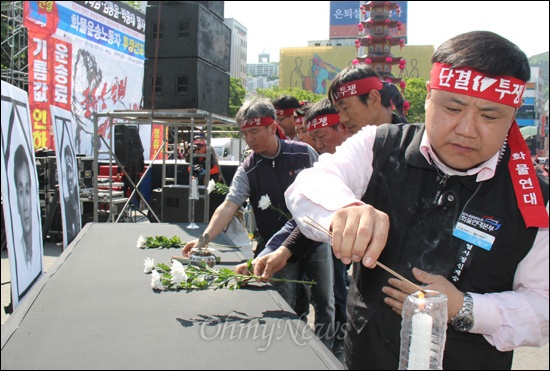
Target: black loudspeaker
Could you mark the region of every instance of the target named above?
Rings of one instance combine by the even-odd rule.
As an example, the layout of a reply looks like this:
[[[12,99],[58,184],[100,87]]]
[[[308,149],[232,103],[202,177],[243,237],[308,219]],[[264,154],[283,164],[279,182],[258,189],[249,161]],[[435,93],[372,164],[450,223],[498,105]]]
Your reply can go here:
[[[160,6],[148,6],[146,14],[145,55],[146,59],[154,59],[156,54],[157,59],[172,58],[199,58],[226,72],[230,72],[231,30],[213,12],[197,2],[163,2]],[[157,25],[159,21],[159,10],[160,12],[160,29],[158,33],[158,50],[157,52]],[[208,3],[221,3],[223,14],[223,2],[204,2]]]
[[[189,199],[188,201],[189,189],[187,186],[173,185],[168,185],[161,189],[154,189],[152,195],[150,205],[153,210],[162,223],[181,223],[190,222],[189,217]],[[209,199],[209,220],[217,208],[225,199],[225,195],[221,195],[212,193],[208,195]],[[194,212],[194,222],[199,223],[204,222],[204,199],[195,200]],[[156,222],[153,216],[149,213],[148,217],[151,222]]]
[[[211,12],[223,22],[225,18],[224,17],[224,1],[148,1],[147,6],[154,6],[170,4],[177,3],[177,2],[182,3],[197,3],[201,4]]]
[[[143,154],[144,150],[139,133],[138,125],[115,125],[115,141],[114,145],[115,151],[115,155],[123,166],[134,166],[142,168],[144,163],[144,158]]]
[[[194,58],[170,58],[157,60],[157,72],[154,105],[154,109],[198,109],[224,116],[229,116],[229,88],[230,78],[228,73],[200,59]],[[151,109],[152,101],[154,60],[145,60],[144,89],[144,109]]]
[[[87,188],[93,188],[93,178],[94,174],[93,167],[93,163],[94,157],[86,157],[77,155],[78,169],[80,189]]]
[[[224,1],[196,1],[196,2],[201,4],[204,6],[211,12],[216,16],[223,22],[224,20]]]

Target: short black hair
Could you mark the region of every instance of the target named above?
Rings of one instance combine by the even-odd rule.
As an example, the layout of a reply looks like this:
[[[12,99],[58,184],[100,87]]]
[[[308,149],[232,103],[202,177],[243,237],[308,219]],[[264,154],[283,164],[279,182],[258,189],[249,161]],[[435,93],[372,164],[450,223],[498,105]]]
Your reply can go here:
[[[284,109],[292,108],[296,109],[301,107],[300,101],[295,97],[294,96],[286,95],[282,95],[273,100],[273,105],[277,110]]]

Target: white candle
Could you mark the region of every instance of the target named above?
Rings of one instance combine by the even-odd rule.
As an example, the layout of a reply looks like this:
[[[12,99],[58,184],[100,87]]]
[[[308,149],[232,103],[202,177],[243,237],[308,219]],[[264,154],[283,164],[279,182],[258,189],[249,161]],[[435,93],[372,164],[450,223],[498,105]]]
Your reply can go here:
[[[412,321],[411,342],[409,350],[409,357],[408,370],[426,370],[430,369],[430,357],[431,345],[432,327],[433,319],[429,314],[423,313],[417,313],[413,315]]]
[[[198,188],[198,179],[194,177],[191,180],[190,191],[189,195],[189,199],[193,200],[197,200],[199,199]]]

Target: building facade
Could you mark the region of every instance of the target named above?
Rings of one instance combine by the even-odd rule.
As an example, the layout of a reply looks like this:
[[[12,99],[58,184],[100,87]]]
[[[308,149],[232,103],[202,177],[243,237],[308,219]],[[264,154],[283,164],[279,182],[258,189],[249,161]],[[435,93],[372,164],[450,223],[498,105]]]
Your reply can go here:
[[[224,21],[225,25],[229,27],[231,31],[231,45],[230,68],[230,77],[237,78],[241,80],[243,87],[245,87],[247,83],[247,28],[233,18],[226,18]]]
[[[540,154],[541,150],[547,148],[545,137],[547,137],[545,103],[543,95],[544,81],[541,72],[540,67],[531,67],[531,77],[526,87],[523,97],[523,104],[518,110],[516,117],[517,122],[520,128],[529,127],[537,128],[532,132],[538,134],[534,135],[523,134],[526,140],[532,154]]]

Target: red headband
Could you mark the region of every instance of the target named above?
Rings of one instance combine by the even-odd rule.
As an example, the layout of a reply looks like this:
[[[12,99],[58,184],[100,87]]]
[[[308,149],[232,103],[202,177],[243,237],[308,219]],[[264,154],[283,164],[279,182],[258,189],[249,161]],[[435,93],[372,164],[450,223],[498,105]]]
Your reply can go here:
[[[312,131],[320,128],[333,126],[339,124],[340,122],[340,118],[339,114],[329,114],[325,115],[321,115],[316,117],[312,120],[307,122],[307,127],[308,131]]]
[[[449,65],[438,63],[434,63],[431,73],[430,86],[432,88],[475,97],[518,108],[522,105],[522,96],[527,83],[515,78],[506,76],[489,77],[471,68],[453,68]],[[512,179],[517,202],[525,223],[527,227],[533,227],[548,228],[549,222],[544,201],[528,148],[515,120],[508,133],[508,142],[511,151],[511,155],[508,165]]]
[[[259,117],[242,121],[240,124],[241,129],[251,127],[267,126],[275,122],[273,118],[268,116],[263,116],[265,117]]]
[[[515,78],[507,76],[490,77],[470,68],[454,68],[450,65],[436,62],[433,66],[430,79],[430,88],[437,89],[467,95],[492,101],[498,103],[518,108],[523,104],[522,97],[527,83]]]
[[[369,77],[361,79],[342,84],[337,87],[337,91],[334,97],[335,101],[353,96],[369,94],[371,90],[381,90],[383,86],[382,81],[377,77]]]
[[[294,117],[295,119],[295,125],[298,126],[303,124],[304,120],[304,116],[296,116]]]
[[[276,115],[279,116],[291,116],[294,114],[295,108],[288,108],[284,109],[277,109],[276,111]]]

